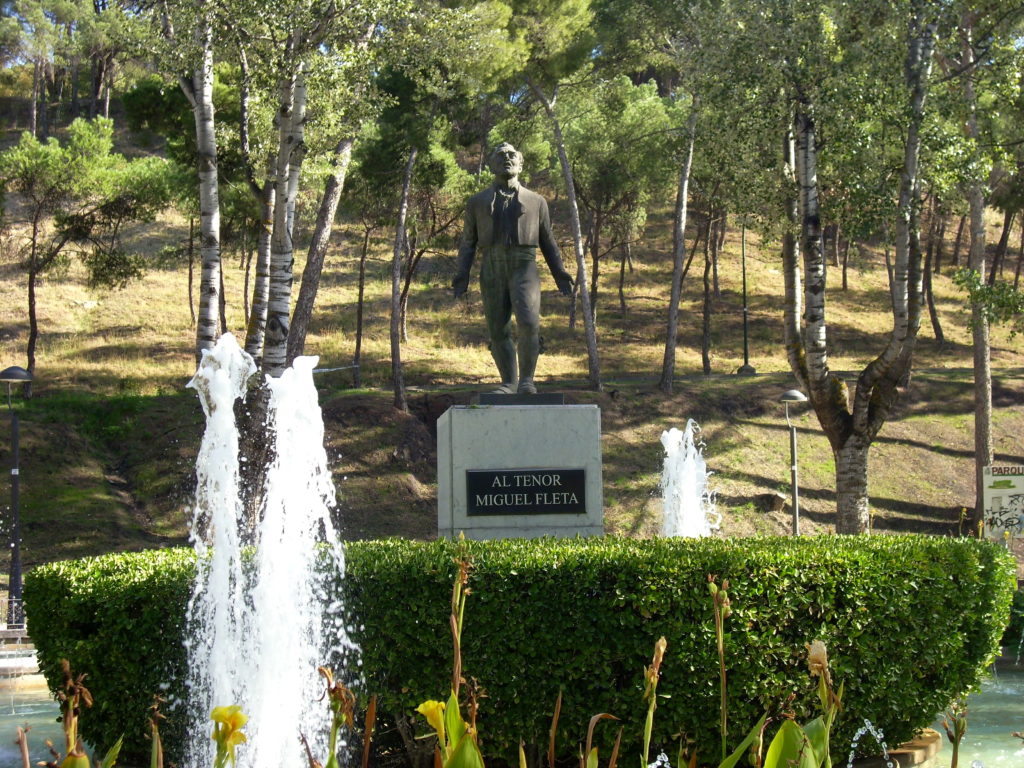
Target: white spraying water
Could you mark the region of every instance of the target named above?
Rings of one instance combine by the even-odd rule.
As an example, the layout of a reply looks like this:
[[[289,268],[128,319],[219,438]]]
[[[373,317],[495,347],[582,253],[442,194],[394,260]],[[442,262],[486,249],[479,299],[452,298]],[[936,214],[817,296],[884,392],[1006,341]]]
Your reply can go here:
[[[709,475],[700,447],[694,439],[700,427],[692,420],[688,420],[685,430],[673,428],[662,433],[661,440],[666,452],[661,481],[663,500],[663,525],[662,532],[664,536],[697,538],[707,536],[720,527],[721,515],[716,512],[713,492],[709,489],[708,480]]]
[[[264,508],[251,542],[253,549],[243,554],[243,515],[238,492],[238,436],[234,418],[234,401],[245,394],[245,383],[256,371],[251,359],[228,334],[204,355],[190,386],[197,390],[208,418],[197,467],[198,489],[192,532],[200,568],[189,609],[189,709],[194,739],[185,764],[191,768],[210,766],[214,752],[209,715],[215,706],[239,705],[250,718],[244,730],[250,740],[238,750],[239,764],[256,768],[304,768],[306,764],[299,736],[304,735],[317,756],[324,760],[329,719],[317,666],[336,666],[350,647],[341,606],[330,597],[329,583],[344,570],[343,550],[329,515],[335,496],[323,443],[323,426],[312,375],[317,358],[298,358],[279,379],[269,379],[268,435],[273,435],[273,459],[267,475]]]

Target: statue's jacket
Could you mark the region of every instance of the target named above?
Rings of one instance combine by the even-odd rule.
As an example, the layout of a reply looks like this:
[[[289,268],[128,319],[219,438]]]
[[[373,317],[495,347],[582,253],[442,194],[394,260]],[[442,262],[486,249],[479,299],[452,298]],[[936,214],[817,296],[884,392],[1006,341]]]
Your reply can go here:
[[[560,252],[552,233],[547,201],[540,195],[519,184],[517,191],[517,228],[518,246],[539,247],[552,274],[557,277],[570,277],[563,266]],[[485,250],[494,244],[493,208],[498,186],[493,185],[469,198],[466,208],[463,234],[458,255],[458,267],[468,272],[477,249]]]

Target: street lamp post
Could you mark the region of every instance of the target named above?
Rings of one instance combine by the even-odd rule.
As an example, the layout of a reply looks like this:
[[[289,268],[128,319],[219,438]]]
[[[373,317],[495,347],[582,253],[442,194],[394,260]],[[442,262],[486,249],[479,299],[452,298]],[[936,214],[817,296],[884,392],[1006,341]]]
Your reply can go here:
[[[756,371],[754,367],[749,364],[748,319],[747,285],[746,266],[746,216],[743,217],[741,227],[741,253],[742,275],[742,294],[743,336],[744,364],[737,370],[737,374],[742,375],[755,375]]]
[[[806,402],[808,398],[800,391],[795,389],[784,392],[779,401],[784,403],[787,424],[789,428],[790,438],[790,459],[792,498],[792,534],[796,536],[800,535],[799,522],[799,507],[796,438],[796,429],[790,420],[789,409],[790,403],[797,403]]]
[[[7,623],[7,627],[19,627],[24,625],[24,616],[22,606],[22,573],[20,551],[19,478],[19,423],[18,416],[11,403],[11,384],[31,382],[33,378],[30,372],[18,366],[12,366],[0,371],[0,382],[7,382],[7,402],[11,417],[12,462],[11,477],[11,540],[10,545],[11,553],[9,577]]]

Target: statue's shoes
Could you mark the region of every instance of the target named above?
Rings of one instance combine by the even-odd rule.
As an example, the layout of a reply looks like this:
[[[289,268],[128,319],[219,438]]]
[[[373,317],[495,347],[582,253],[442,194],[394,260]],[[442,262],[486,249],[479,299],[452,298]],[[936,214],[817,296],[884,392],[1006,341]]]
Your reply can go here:
[[[519,383],[517,392],[522,395],[523,394],[530,395],[537,394],[537,389],[532,380],[524,380]]]
[[[491,394],[501,394],[510,395],[516,393],[516,386],[513,384],[507,383],[503,383],[489,393]]]

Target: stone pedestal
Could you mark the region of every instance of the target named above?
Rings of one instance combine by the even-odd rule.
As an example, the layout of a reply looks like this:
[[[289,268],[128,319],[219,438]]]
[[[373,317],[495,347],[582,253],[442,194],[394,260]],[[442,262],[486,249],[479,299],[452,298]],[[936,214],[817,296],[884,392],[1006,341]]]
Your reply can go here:
[[[476,539],[552,536],[603,535],[603,506],[599,408],[595,405],[485,405],[451,407],[437,421],[438,459],[438,536],[453,537],[464,531],[467,538]]]

